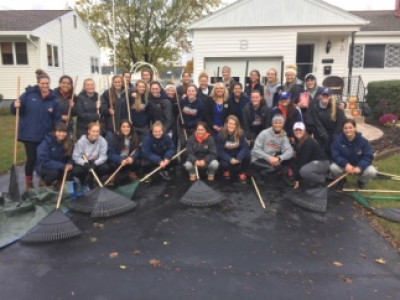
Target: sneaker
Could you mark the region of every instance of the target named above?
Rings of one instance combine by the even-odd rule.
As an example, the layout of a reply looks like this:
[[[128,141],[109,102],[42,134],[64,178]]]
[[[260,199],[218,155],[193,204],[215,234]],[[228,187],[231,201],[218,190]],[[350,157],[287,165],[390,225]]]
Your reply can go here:
[[[287,170],[287,175],[290,179],[291,178],[294,176],[293,170],[290,166]]]
[[[129,181],[131,182],[135,181],[138,177],[136,173],[134,172],[130,172],[128,173]]]
[[[242,182],[246,182],[247,178],[247,175],[245,173],[241,173],[240,175],[239,173],[239,180]]]
[[[359,189],[364,189],[366,184],[366,183],[359,180],[358,179],[357,184]]]
[[[167,181],[170,181],[172,179],[168,171],[160,171],[160,173],[159,173],[162,178]]]
[[[208,175],[207,179],[209,180],[207,181],[214,181],[215,177],[215,175]]]
[[[226,179],[230,179],[230,172],[228,171],[224,171],[223,173],[223,177]]]
[[[190,175],[189,178],[189,180],[193,182],[196,181],[197,178],[196,175]]]

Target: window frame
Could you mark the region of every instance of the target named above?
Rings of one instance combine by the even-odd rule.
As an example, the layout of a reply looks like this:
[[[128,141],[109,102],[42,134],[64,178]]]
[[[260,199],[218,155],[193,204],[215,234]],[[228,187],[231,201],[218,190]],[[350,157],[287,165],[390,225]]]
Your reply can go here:
[[[96,73],[100,74],[99,57],[90,57],[90,68],[91,74],[96,74]]]
[[[58,51],[59,47],[58,46],[50,43],[47,43],[46,46],[46,50],[47,66],[50,67],[54,68],[58,68],[60,67],[59,50]],[[50,52],[49,54],[49,50],[50,48]],[[49,55],[50,53],[50,57]]]
[[[29,65],[28,47],[27,42],[21,41],[3,41],[5,42],[0,42],[0,53],[1,65],[4,66],[25,66]],[[11,44],[11,51],[12,63],[4,63],[4,60],[2,48],[1,44]],[[24,44],[25,46],[25,57],[22,58],[18,56],[21,54],[17,55],[17,44]],[[21,63],[21,58],[25,62]]]

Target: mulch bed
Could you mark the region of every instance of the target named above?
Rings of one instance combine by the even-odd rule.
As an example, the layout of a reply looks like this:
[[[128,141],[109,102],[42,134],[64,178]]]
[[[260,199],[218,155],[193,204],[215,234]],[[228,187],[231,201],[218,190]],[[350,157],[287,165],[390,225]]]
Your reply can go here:
[[[391,128],[383,126],[379,124],[373,123],[368,123],[378,128],[384,132],[384,136],[379,139],[372,141],[371,144],[376,154],[396,149],[396,148],[400,148],[400,128]]]

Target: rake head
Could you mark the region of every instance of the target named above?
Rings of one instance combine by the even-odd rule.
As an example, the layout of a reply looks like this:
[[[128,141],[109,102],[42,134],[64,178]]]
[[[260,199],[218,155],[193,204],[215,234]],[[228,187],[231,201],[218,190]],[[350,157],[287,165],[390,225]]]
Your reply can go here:
[[[97,202],[96,202],[91,214],[91,217],[109,217],[113,216],[129,211],[133,209],[137,206],[136,202],[129,200],[113,191],[109,190],[103,187],[99,192]]]
[[[214,190],[206,184],[200,180],[197,180],[189,189],[183,196],[180,201],[182,203],[189,206],[198,207],[206,207],[218,204],[223,200],[222,195]]]
[[[97,201],[99,193],[102,188],[98,187],[95,188],[91,190],[90,190],[84,195],[73,200],[68,203],[68,207],[72,210],[77,212],[86,213],[92,213]]]
[[[315,188],[300,189],[297,191],[291,191],[289,198],[288,196],[289,201],[290,201],[296,205],[309,210],[316,212],[326,212],[327,206],[327,187],[317,187]]]

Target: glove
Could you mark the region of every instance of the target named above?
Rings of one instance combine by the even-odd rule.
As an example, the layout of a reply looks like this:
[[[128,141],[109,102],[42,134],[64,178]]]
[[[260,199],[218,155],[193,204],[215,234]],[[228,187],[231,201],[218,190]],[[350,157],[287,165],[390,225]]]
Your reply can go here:
[[[85,162],[83,165],[83,167],[86,169],[84,170],[90,171],[91,167],[91,166],[89,162]]]

